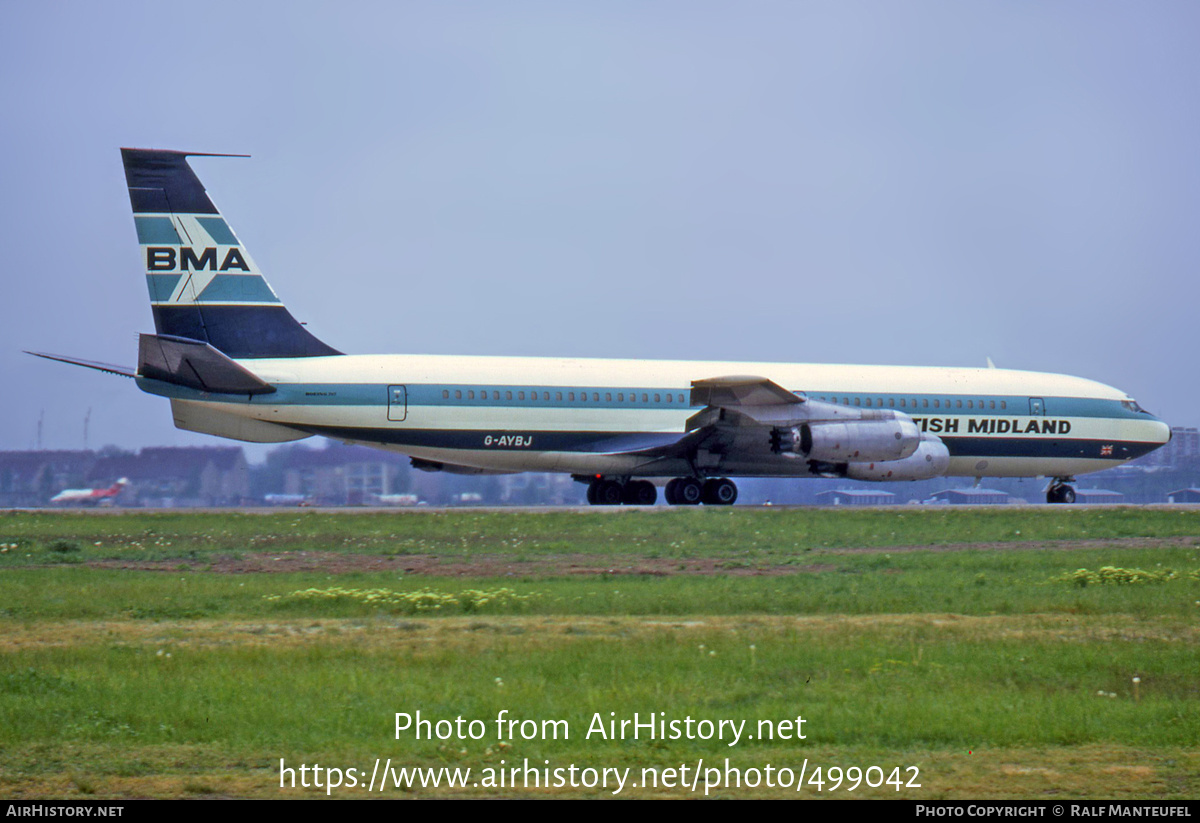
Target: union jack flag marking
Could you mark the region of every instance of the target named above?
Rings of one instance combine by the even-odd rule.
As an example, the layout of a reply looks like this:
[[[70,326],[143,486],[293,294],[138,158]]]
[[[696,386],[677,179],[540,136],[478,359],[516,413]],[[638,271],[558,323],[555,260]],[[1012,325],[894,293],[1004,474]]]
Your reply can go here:
[[[1113,456],[1113,445],[1103,445],[1100,450],[1100,456]]]

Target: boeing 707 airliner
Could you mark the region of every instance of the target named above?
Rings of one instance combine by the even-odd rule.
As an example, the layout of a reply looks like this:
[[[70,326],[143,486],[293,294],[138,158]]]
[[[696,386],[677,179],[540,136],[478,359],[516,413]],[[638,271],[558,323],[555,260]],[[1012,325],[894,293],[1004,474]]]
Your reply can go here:
[[[941,476],[1048,477],[1047,502],[1074,502],[1073,475],[1117,466],[1167,443],[1171,430],[1123,392],[1098,382],[1064,375],[995,369],[584,359],[343,354],[314,336],[289,313],[190,168],[185,151],[121,150],[156,331],[141,335],[136,369],[42,353],[33,354],[135,378],[142,391],[168,398],[178,428],[249,442],[285,442],[319,435],[405,453],[419,469],[460,473],[565,472],[588,484],[587,500],[594,505],[654,504],[661,483],[671,505],[729,505],[738,497],[733,477],[840,477],[873,481],[923,480]]]

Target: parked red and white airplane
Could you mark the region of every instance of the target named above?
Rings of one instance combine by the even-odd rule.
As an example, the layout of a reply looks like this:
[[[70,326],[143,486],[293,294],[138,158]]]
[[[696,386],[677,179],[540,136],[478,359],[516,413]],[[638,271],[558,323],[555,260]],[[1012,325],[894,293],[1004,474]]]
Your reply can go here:
[[[52,504],[75,505],[99,505],[106,502],[112,503],[124,487],[130,483],[127,478],[120,478],[112,486],[105,488],[65,489],[50,500]]]

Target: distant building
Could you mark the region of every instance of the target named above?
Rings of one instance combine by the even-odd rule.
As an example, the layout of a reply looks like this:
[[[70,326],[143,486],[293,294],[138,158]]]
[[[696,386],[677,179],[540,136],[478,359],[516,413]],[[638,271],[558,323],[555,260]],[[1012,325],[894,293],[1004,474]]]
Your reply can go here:
[[[1076,490],[1076,503],[1087,504],[1120,504],[1125,502],[1125,495],[1118,492],[1096,488],[1088,489],[1080,488]]]
[[[0,507],[47,506],[53,497],[66,489],[107,488],[125,477],[129,482],[116,499],[117,505],[192,506],[223,506],[240,505],[249,493],[249,469],[241,447],[146,448],[135,454],[108,447],[99,451],[48,451],[0,452]]]
[[[1200,430],[1193,427],[1171,427],[1171,441],[1131,464],[1148,468],[1178,468],[1190,463],[1200,461]]]
[[[291,447],[276,453],[274,463],[282,473],[283,487],[277,492],[288,495],[298,495],[322,505],[370,505],[378,503],[380,498],[410,492],[410,480],[407,456],[363,447],[329,443],[325,449],[313,449],[301,446]]]
[[[992,505],[1007,504],[1017,500],[1003,491],[981,488],[969,488],[967,489],[949,489],[933,493],[930,499],[937,502],[948,503],[954,505]]]
[[[90,450],[32,450],[28,451],[0,451],[0,508],[45,506],[52,497],[65,489],[83,487],[91,469],[97,459],[97,453]]]
[[[541,473],[521,473],[499,476],[500,498],[505,505],[552,505],[573,504],[583,502],[584,496],[583,485],[576,483],[569,475]]]
[[[867,489],[840,489],[820,492],[815,495],[820,505],[849,506],[862,506],[887,505],[894,502],[896,495],[883,490]]]
[[[1167,503],[1200,503],[1200,489],[1194,488],[1187,488],[1169,492],[1167,498]]]
[[[121,454],[97,458],[86,477],[89,484],[107,485],[120,478],[129,478],[130,485],[123,494],[122,502],[132,500],[144,506],[184,507],[241,505],[249,495],[249,468],[241,447],[155,447],[142,449],[138,454]]]

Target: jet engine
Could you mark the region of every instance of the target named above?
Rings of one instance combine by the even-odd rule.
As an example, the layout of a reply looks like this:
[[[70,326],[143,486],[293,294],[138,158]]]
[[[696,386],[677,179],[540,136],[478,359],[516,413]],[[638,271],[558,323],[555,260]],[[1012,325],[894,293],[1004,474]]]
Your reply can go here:
[[[868,481],[886,481],[925,480],[944,475],[948,469],[950,460],[948,448],[936,435],[923,434],[915,451],[903,459],[887,461],[867,462],[851,462],[846,465],[845,476],[852,479]]]
[[[915,453],[921,441],[921,432],[912,419],[904,415],[895,414],[872,419],[814,422],[792,427],[776,427],[771,434],[771,447],[775,453],[800,455],[811,460],[831,463],[900,461]]]

